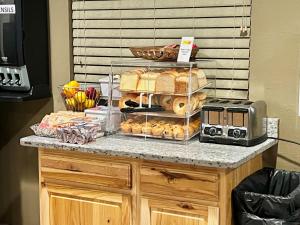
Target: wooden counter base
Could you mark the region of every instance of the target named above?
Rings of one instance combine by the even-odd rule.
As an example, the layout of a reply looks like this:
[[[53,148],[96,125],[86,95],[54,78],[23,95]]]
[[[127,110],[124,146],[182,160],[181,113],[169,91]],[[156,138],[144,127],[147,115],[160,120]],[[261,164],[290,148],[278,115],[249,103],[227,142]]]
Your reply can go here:
[[[268,159],[268,166],[274,166],[276,162],[275,158],[266,157],[266,155],[276,156],[277,146],[275,146],[264,153],[259,155],[236,169],[226,169],[202,167],[197,167],[179,164],[163,163],[151,161],[135,160],[123,158],[103,157],[93,154],[56,150],[39,149],[40,193],[41,225],[171,225],[232,225],[231,198],[231,190],[249,175],[265,166],[264,159]]]

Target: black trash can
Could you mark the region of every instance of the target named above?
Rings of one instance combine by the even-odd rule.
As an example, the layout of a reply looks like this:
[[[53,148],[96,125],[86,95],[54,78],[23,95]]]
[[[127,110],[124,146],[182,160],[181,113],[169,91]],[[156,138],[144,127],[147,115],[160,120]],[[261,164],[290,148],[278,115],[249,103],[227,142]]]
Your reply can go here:
[[[265,168],[258,171],[245,179],[233,190],[232,194],[233,214],[235,225],[300,225],[300,172],[291,172],[269,168]]]

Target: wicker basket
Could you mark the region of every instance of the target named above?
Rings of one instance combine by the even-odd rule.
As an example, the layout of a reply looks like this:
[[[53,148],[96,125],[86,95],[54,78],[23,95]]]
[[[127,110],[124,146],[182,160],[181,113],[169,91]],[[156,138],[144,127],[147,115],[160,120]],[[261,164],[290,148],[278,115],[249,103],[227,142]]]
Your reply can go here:
[[[140,47],[130,48],[131,51],[134,56],[138,58],[142,58],[150,60],[167,61],[176,61],[178,56],[179,50],[180,49],[179,47],[175,48],[160,46],[156,47],[151,46],[153,47]],[[198,46],[197,48],[193,48],[191,55],[191,59],[194,59],[196,56],[199,50]]]

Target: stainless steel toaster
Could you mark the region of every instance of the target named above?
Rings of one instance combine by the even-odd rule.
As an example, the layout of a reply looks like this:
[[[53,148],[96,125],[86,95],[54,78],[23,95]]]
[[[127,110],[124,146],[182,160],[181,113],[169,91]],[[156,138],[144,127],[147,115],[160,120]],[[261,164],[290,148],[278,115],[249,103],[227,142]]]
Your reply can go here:
[[[214,99],[209,101],[203,106],[201,114],[202,124],[200,136],[200,142],[226,144],[246,146],[252,146],[261,143],[267,139],[267,107],[265,101],[259,101],[253,102],[249,101],[229,100],[224,100]]]

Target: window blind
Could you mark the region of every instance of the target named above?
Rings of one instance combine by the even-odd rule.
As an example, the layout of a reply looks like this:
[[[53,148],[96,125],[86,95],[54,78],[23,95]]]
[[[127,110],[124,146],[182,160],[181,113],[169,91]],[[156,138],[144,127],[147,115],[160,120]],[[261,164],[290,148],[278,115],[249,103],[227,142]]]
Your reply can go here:
[[[75,79],[82,82],[98,82],[99,78],[107,75],[111,72],[110,64],[111,60],[126,59],[134,58],[128,47],[151,46],[155,43],[156,46],[172,44],[179,44],[182,36],[195,36],[196,44],[201,48],[196,59],[213,59],[215,63],[204,64],[203,68],[208,78],[215,83],[217,97],[241,99],[248,99],[249,71],[251,20],[251,0],[188,0],[182,1],[164,0],[73,0],[72,5],[74,72]],[[241,27],[247,27],[247,33],[241,33]]]

